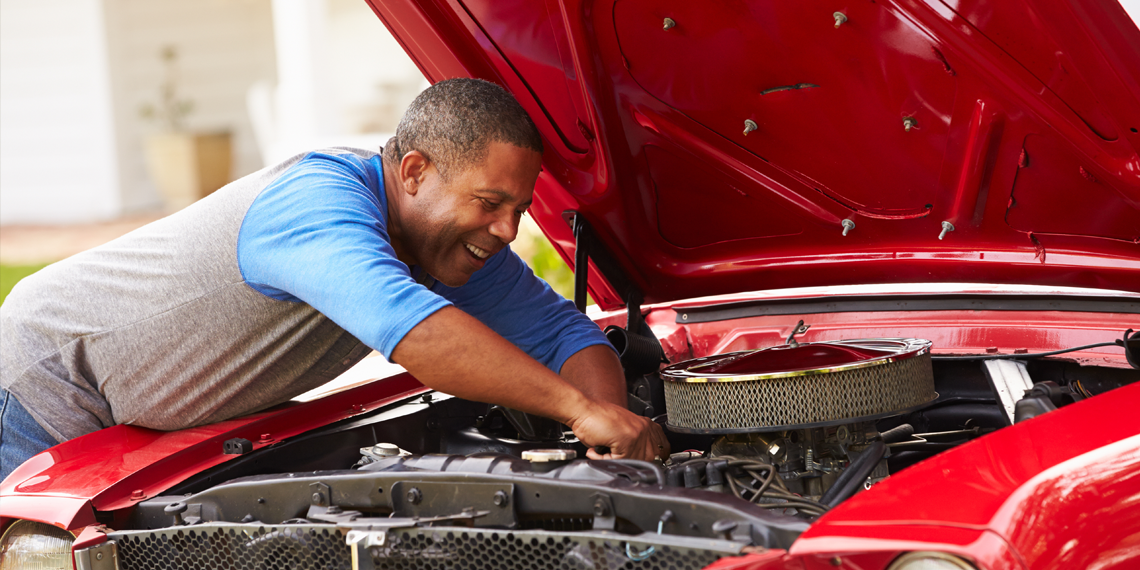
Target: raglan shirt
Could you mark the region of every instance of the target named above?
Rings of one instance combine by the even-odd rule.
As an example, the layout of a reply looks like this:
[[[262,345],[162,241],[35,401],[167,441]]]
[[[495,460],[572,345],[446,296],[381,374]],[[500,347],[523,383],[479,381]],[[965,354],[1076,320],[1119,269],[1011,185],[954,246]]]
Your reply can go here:
[[[210,423],[269,408],[333,379],[375,349],[388,358],[407,332],[440,308],[453,305],[467,312],[557,373],[570,356],[591,345],[609,345],[598,327],[536,276],[508,247],[497,253],[463,286],[451,288],[398,261],[388,236],[381,156],[374,152],[340,148],[300,155],[236,181],[187,208],[97,248],[52,265],[18,283],[0,309],[0,385],[14,395],[43,428],[61,442],[119,422],[168,431]]]

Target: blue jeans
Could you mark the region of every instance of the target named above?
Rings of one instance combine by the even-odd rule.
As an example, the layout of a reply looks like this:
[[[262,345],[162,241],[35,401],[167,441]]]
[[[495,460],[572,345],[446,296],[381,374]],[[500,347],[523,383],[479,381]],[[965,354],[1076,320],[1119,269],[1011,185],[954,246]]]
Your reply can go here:
[[[0,482],[14,470],[33,456],[59,443],[38,424],[16,398],[5,390],[0,389]]]

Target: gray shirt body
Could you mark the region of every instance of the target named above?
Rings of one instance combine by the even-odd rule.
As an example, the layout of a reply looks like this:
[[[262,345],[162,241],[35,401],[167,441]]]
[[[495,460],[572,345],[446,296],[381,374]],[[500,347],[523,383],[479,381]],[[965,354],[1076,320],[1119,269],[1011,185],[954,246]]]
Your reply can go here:
[[[14,395],[51,435],[61,442],[115,424],[130,424],[162,430],[179,429],[219,421],[279,404],[332,379],[366,356],[371,349],[307,304],[274,300],[252,289],[243,280],[236,259],[237,238],[245,212],[260,192],[304,154],[236,181],[187,208],[101,246],[45,268],[17,284],[0,309],[0,385]]]

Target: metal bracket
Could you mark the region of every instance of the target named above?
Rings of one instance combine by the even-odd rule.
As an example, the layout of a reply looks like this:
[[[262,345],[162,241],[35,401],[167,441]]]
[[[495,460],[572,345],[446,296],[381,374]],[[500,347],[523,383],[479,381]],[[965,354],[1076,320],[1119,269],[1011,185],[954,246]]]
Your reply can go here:
[[[478,513],[466,513],[459,515],[417,519],[399,518],[376,518],[362,519],[350,525],[338,525],[345,533],[345,542],[350,550],[352,570],[365,570],[375,568],[372,560],[371,549],[384,547],[387,543],[387,532],[392,529],[411,528],[438,523],[454,523],[458,522],[460,526],[473,527],[473,518],[483,516],[485,512]]]
[[[924,445],[928,443],[938,443],[929,441],[928,438],[938,438],[961,435],[969,435],[977,438],[981,433],[981,427],[973,427],[973,428],[936,432],[920,433],[912,434],[908,440],[891,443],[886,443],[887,447],[891,449],[910,446],[920,445]]]
[[[109,540],[100,544],[84,549],[76,551],[74,554],[75,565],[78,570],[119,570],[120,567],[118,562],[117,547],[115,541]]]
[[[983,360],[983,368],[992,385],[1005,412],[1010,425],[1014,425],[1015,417],[1015,408],[1017,401],[1024,397],[1025,392],[1033,387],[1033,382],[1027,370],[1026,363],[1022,361],[1003,359]]]
[[[178,501],[167,506],[164,509],[165,514],[172,516],[172,521],[174,526],[190,526],[202,522],[202,505],[199,503],[192,503],[188,504],[182,501]]]
[[[312,494],[311,499],[311,505],[319,507],[326,507],[332,504],[331,499],[331,490],[329,486],[323,483],[318,482],[310,484],[310,490]]]
[[[384,546],[387,535],[387,531],[370,531],[352,530],[347,532],[346,537],[346,543],[350,550],[351,558],[351,568],[354,570],[362,570],[367,567],[372,567],[371,561],[371,557],[367,554],[370,548]],[[367,561],[367,565],[361,563]]]
[[[313,505],[309,508],[305,516],[306,519],[315,520],[337,524],[340,524],[352,522],[362,517],[363,513],[353,510],[343,510],[337,506],[330,506],[326,507]]]
[[[395,517],[436,517],[443,516],[455,519],[480,517],[482,524],[516,529],[518,522],[514,506],[518,503],[514,499],[514,483],[464,483],[460,486],[447,482],[421,481],[398,481],[392,485],[391,496]],[[505,508],[495,504],[495,498],[500,492],[508,497]]]
[[[611,498],[608,494],[599,493],[592,495],[593,503],[593,530],[616,530],[616,512]]]
[[[802,319],[793,327],[792,331],[787,338],[785,344],[789,345],[793,347],[798,346],[798,342],[795,340],[795,336],[803,334],[807,332],[811,325],[806,325]]]

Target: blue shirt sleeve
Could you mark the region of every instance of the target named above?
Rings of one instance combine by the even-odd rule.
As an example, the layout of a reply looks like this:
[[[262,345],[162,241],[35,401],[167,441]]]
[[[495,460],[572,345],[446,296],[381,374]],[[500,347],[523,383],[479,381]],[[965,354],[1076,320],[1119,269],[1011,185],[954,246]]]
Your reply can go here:
[[[543,281],[534,275],[530,268],[508,247],[495,254],[465,285],[454,289],[438,282],[431,289],[453,302],[455,306],[476,318],[556,373],[561,371],[562,366],[569,357],[588,346],[601,345],[612,347],[596,323],[578,311],[573,304],[554,291]]]
[[[409,331],[434,312],[452,303],[413,280],[408,267],[396,258],[386,227],[386,205],[380,156],[367,160],[352,154],[313,153],[297,163],[261,192],[247,211],[239,233],[237,251],[239,269],[247,284],[261,293],[278,300],[307,303],[367,345],[389,358],[396,346]]]

